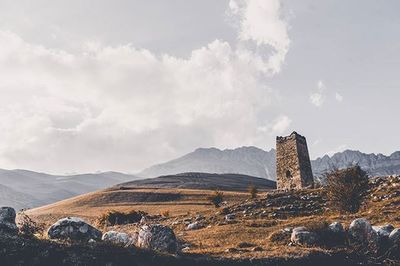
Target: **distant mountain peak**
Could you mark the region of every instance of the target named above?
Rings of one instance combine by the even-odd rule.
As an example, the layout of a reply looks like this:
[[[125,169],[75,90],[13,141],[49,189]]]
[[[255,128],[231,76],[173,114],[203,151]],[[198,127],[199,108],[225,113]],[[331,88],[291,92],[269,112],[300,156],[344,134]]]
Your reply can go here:
[[[184,172],[203,172],[224,174],[229,173],[243,174],[276,180],[275,159],[276,161],[275,148],[267,151],[254,146],[244,146],[232,149],[219,149],[214,147],[206,148],[199,148],[192,152],[171,161],[164,163],[155,165],[144,170],[137,175],[145,177],[155,177],[163,175],[177,174]],[[335,168],[344,168],[356,164],[358,164],[371,175],[379,175],[400,174],[400,151],[396,152],[389,156],[371,153],[367,154],[357,150],[347,149],[341,152],[338,152],[330,156],[327,154],[312,161],[313,175],[318,176],[327,171],[333,170]]]

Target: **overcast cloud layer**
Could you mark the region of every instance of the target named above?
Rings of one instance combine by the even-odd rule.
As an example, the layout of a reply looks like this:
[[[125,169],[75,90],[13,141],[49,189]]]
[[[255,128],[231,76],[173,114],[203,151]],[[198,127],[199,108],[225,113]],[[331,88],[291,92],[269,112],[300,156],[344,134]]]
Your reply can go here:
[[[280,3],[276,0],[261,0],[239,1],[231,0],[227,11],[238,30],[238,41],[233,45],[223,40],[214,40],[200,48],[193,50],[187,59],[164,54],[159,56],[146,49],[137,49],[133,45],[107,46],[97,42],[88,42],[81,51],[74,53],[29,43],[15,33],[7,31],[0,31],[0,70],[2,74],[0,109],[1,132],[0,153],[1,165],[16,167],[22,164],[26,167],[54,172],[85,171],[116,169],[126,171],[137,170],[146,165],[179,155],[184,151],[204,145],[239,146],[261,136],[257,128],[266,121],[262,114],[275,96],[272,90],[263,84],[263,79],[279,72],[289,47],[288,27],[280,12]],[[288,125],[277,120],[270,128],[275,133],[282,133]]]
[[[93,34],[71,30],[72,21],[64,25],[52,22],[56,19],[28,2],[21,2],[20,6],[8,1],[3,2],[3,9],[15,12],[17,19],[14,24],[4,20],[0,24],[0,168],[23,168],[54,173],[87,172],[112,170],[134,172],[150,165],[174,158],[199,147],[232,148],[245,145],[255,145],[265,149],[274,148],[274,137],[297,129],[309,138],[312,155],[319,155],[339,147],[358,148],[369,151],[377,147],[368,145],[368,138],[352,146],[352,138],[346,138],[339,127],[330,133],[333,113],[343,110],[347,115],[358,114],[363,106],[355,98],[357,94],[353,91],[346,93],[345,85],[337,86],[336,79],[325,72],[315,71],[307,83],[289,81],[296,80],[296,69],[290,70],[290,64],[305,66],[308,62],[300,57],[308,50],[299,50],[287,59],[293,46],[302,47],[302,38],[297,44],[296,20],[305,11],[289,1],[283,3],[278,0],[224,0],[224,7],[219,12],[220,20],[215,32],[210,28],[210,34],[219,35],[213,38],[198,32],[199,40],[186,40],[192,28],[177,28],[171,31],[172,36],[183,29],[189,33],[176,39],[174,45],[164,45],[171,36],[163,36],[161,28],[158,41],[146,35],[146,25],[139,25],[144,30],[131,39],[140,39],[141,33],[146,42],[123,40],[124,32],[128,34],[136,28],[128,23],[119,27],[120,35],[112,35],[112,29],[104,28],[110,35],[101,37],[99,27],[106,27],[100,22],[92,24]],[[71,6],[79,12],[95,10],[107,9],[102,1],[86,10],[87,6],[72,0]],[[166,20],[179,15],[191,16],[183,8],[177,1],[173,1],[165,10],[181,6],[184,13],[175,8]],[[154,31],[151,25],[163,25],[163,19],[149,18],[148,31]],[[357,116],[365,131],[369,130],[368,119]],[[40,38],[40,26],[45,25],[44,29],[50,33],[45,38]],[[40,12],[49,16],[48,24],[38,19]],[[204,1],[205,11],[213,9],[213,3]],[[138,2],[133,6],[137,10],[149,8]],[[351,125],[351,120],[343,121],[346,116],[336,116],[341,118],[344,126]],[[377,152],[390,150],[387,145]],[[370,93],[364,89],[360,96]],[[114,15],[117,22],[119,8]],[[152,3],[153,13],[158,11]],[[120,4],[132,5],[126,2],[122,0]],[[23,15],[21,10],[31,10]],[[211,14],[209,20],[215,23]],[[328,126],[320,123],[325,120]]]

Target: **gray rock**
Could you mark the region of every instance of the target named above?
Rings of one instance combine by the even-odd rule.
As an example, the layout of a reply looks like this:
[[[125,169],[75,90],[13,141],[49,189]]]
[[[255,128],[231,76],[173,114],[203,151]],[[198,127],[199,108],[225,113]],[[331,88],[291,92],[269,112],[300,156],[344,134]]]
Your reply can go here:
[[[90,239],[96,240],[100,240],[102,236],[102,232],[87,223],[83,219],[76,217],[68,217],[59,220],[48,229],[47,234],[50,239],[69,239],[83,241],[87,241]]]
[[[385,237],[383,238],[389,237],[390,234],[394,229],[393,225],[389,224],[382,226],[372,226],[373,230],[376,232],[379,237]]]
[[[110,242],[116,244],[122,245],[126,247],[132,246],[136,244],[137,238],[137,234],[136,234],[133,236],[131,236],[125,233],[114,231],[109,231],[102,235],[102,240],[106,242]]]
[[[228,214],[225,216],[225,220],[228,221],[233,221],[235,218],[236,217],[235,214]]]
[[[393,243],[400,243],[400,228],[397,228],[395,229],[391,232],[389,236],[389,240]]]
[[[245,242],[241,242],[236,246],[239,248],[245,248],[254,247],[255,245],[251,243]]]
[[[193,222],[195,223],[191,223],[187,226],[187,230],[197,230],[203,228],[203,225],[202,224],[198,222]]]
[[[262,248],[258,246],[257,246],[253,248],[252,247],[251,251],[256,252],[263,251],[263,248]]]
[[[296,227],[298,228],[294,228],[291,235],[291,242],[295,244],[304,245],[311,245],[315,244],[318,240],[318,236],[316,233],[307,231],[306,228],[302,227]]]
[[[343,225],[341,223],[337,222],[334,222],[330,224],[329,227],[330,230],[335,233],[339,233],[340,234],[345,232],[344,229]]]
[[[361,218],[353,220],[349,227],[349,233],[353,241],[360,242],[364,243],[374,241],[376,240],[376,234],[368,220],[364,218]]]
[[[168,252],[173,253],[177,251],[177,242],[176,237],[172,229],[166,226],[159,224],[155,224],[151,225],[143,225],[140,229],[138,235],[137,246],[143,248],[155,250],[163,252]]]
[[[204,216],[200,214],[201,215],[198,215],[195,217],[195,221],[200,221],[205,219],[205,217]]]
[[[13,235],[18,233],[18,228],[15,221],[16,215],[16,213],[14,209],[10,207],[1,207],[0,210],[0,234],[9,234]]]
[[[296,227],[292,229],[292,232],[305,231],[307,231],[307,228],[305,227]]]
[[[190,251],[190,247],[185,247],[181,249],[181,252],[186,252]]]
[[[239,251],[235,248],[229,248],[227,249],[223,252],[230,253],[234,253]]]

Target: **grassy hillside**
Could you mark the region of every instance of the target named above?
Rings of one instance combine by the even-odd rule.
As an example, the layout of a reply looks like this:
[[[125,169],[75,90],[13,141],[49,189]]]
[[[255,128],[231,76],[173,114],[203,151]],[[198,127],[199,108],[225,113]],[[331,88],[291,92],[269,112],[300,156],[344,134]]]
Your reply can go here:
[[[64,216],[79,216],[94,224],[99,216],[108,210],[130,211],[135,210],[145,211],[154,218],[150,222],[166,224],[171,227],[182,243],[186,243],[191,247],[184,253],[191,255],[205,255],[232,259],[295,258],[302,258],[316,254],[336,254],[350,251],[345,248],[332,248],[316,246],[288,246],[290,236],[282,229],[311,224],[317,222],[325,222],[341,221],[347,228],[353,219],[361,217],[367,218],[374,225],[381,225],[390,223],[396,227],[400,227],[399,209],[400,205],[400,178],[388,179],[371,179],[369,193],[360,211],[354,214],[338,214],[330,210],[326,203],[325,193],[323,189],[304,190],[293,192],[277,192],[272,190],[261,192],[256,199],[249,199],[248,192],[238,192],[228,191],[224,192],[224,199],[226,203],[219,210],[207,201],[207,197],[212,194],[212,190],[117,187],[84,195],[39,208],[27,211],[34,219],[49,225]],[[130,232],[138,230],[138,224],[129,224],[99,227],[104,231],[111,230]],[[198,230],[186,230],[187,224],[199,220],[205,226]],[[232,213],[237,216],[232,222],[225,221],[225,213]],[[252,247],[259,247],[259,251],[253,251]],[[240,244],[244,242],[250,245],[244,247]]]
[[[173,175],[169,175],[146,179],[132,181],[117,185],[116,187],[140,187],[163,188],[201,189],[211,190],[215,189],[229,191],[246,191],[249,186],[253,185],[262,190],[276,188],[276,182],[267,179],[255,177],[242,174],[219,174],[207,173],[189,172]]]

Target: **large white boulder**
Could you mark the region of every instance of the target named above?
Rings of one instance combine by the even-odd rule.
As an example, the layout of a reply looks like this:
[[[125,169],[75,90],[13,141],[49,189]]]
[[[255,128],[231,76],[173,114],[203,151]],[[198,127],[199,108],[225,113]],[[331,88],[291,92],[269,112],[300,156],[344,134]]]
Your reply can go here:
[[[172,229],[166,226],[159,224],[153,224],[151,225],[143,225],[140,229],[138,235],[137,246],[143,248],[164,252],[168,252],[173,253],[177,251],[177,242],[176,237]]]
[[[16,213],[14,209],[10,207],[1,207],[0,210],[0,234],[17,234],[18,230],[18,228],[15,221],[16,215]]]
[[[390,234],[394,229],[393,225],[389,224],[382,226],[372,226],[373,230],[376,232],[379,237],[389,237]]]
[[[369,242],[376,241],[377,235],[376,233],[367,219],[363,218],[359,218],[352,221],[349,227],[348,231],[353,241],[360,242],[364,243]]]
[[[302,245],[311,245],[316,244],[316,243],[318,240],[318,236],[316,233],[308,231],[307,230],[305,227],[297,227],[293,229],[291,236],[291,242],[295,244]]]
[[[399,243],[400,245],[400,228],[397,228],[395,229],[391,232],[389,236],[389,240],[393,243]]]
[[[86,241],[91,239],[96,240],[100,240],[102,236],[102,232],[87,223],[83,219],[76,217],[67,217],[59,220],[49,228],[47,234],[50,239],[69,239],[82,241]]]
[[[131,235],[126,234],[126,233],[114,231],[109,231],[104,234],[103,233],[102,239],[103,241],[112,243],[125,246],[126,247],[136,245],[137,239],[137,234]]]

